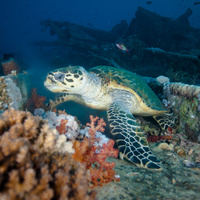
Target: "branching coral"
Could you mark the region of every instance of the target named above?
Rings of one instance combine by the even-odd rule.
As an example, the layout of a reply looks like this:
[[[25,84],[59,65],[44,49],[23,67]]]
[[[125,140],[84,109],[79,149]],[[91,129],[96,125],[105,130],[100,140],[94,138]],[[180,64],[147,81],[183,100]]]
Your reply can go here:
[[[71,199],[79,200],[82,199],[94,199],[94,193],[88,193],[88,184],[89,176],[85,168],[85,166],[80,163],[76,162],[71,158],[71,154],[61,153],[54,148],[56,143],[56,133],[55,129],[49,129],[48,125],[40,117],[34,117],[31,113],[18,111],[13,109],[9,111],[5,111],[0,119],[0,199],[5,200],[10,199],[14,200],[29,199],[39,200],[60,199],[66,200]]]
[[[88,138],[84,138],[82,142],[76,141],[74,143],[73,148],[75,149],[75,153],[73,154],[73,158],[78,161],[85,164],[86,168],[90,170],[91,177],[90,181],[91,181],[92,186],[102,186],[103,183],[106,183],[112,181],[119,181],[119,178],[116,178],[116,173],[113,168],[115,167],[115,163],[113,162],[106,162],[106,158],[109,157],[117,157],[118,155],[118,150],[117,150],[113,148],[114,142],[113,140],[109,140],[108,144],[104,144],[102,148],[99,147],[95,145],[95,142],[98,142],[99,139],[95,138],[96,131],[99,131],[104,132],[105,128],[103,127],[106,125],[102,118],[101,120],[97,117],[90,116],[91,123],[87,123],[87,126],[90,126],[89,135],[91,136]],[[97,121],[97,126],[96,124]]]

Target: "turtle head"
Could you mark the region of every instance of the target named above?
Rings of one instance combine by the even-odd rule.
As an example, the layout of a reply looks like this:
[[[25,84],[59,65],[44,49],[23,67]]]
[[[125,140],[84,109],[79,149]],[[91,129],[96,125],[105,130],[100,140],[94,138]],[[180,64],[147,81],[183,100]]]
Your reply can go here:
[[[87,80],[87,75],[88,73],[83,67],[79,66],[71,66],[63,68],[62,68],[49,72],[47,76],[44,84],[46,88],[53,92],[64,93],[79,93],[85,86],[85,84]]]

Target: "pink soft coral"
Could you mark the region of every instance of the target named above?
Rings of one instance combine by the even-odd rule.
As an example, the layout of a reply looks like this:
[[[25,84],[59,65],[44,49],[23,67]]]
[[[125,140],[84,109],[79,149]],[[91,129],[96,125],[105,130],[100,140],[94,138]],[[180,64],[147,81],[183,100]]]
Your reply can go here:
[[[115,167],[115,163],[113,162],[106,162],[106,158],[109,157],[117,157],[118,155],[118,150],[117,150],[113,148],[114,142],[113,140],[109,140],[108,144],[104,144],[102,148],[98,147],[93,144],[98,141],[100,140],[95,138],[96,131],[100,131],[104,133],[106,124],[103,119],[100,119],[97,117],[94,118],[91,114],[90,118],[91,122],[86,125],[91,127],[89,131],[90,138],[84,138],[82,142],[76,141],[74,141],[73,149],[74,147],[75,151],[76,152],[72,155],[75,160],[85,164],[86,168],[90,170],[91,178],[91,183],[93,187],[96,186],[102,186],[102,184],[107,183],[113,181],[119,181],[120,179],[115,177],[116,173],[113,168]]]

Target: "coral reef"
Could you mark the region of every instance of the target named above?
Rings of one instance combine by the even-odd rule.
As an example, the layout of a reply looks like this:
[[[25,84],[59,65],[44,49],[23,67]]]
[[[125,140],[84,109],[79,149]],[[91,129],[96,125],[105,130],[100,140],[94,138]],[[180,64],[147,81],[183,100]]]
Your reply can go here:
[[[91,123],[87,123],[87,126],[90,126],[89,133],[90,137],[88,138],[84,138],[82,142],[76,141],[74,141],[73,149],[74,148],[75,149],[75,153],[73,154],[73,158],[78,161],[85,164],[86,168],[90,170],[91,177],[90,182],[91,180],[92,187],[97,186],[101,186],[105,183],[107,183],[113,181],[117,181],[121,180],[116,176],[116,173],[113,168],[115,167],[115,163],[113,162],[106,162],[106,158],[109,157],[117,157],[118,155],[118,150],[117,150],[113,148],[114,144],[114,140],[109,140],[107,144],[103,144],[103,145],[102,149],[94,144],[100,140],[100,138],[95,138],[96,131],[99,131],[104,132],[104,126],[106,125],[102,118],[101,120],[97,117],[90,116]]]
[[[11,59],[5,61],[1,63],[2,67],[3,67],[4,75],[6,75],[14,73],[19,73],[20,69],[20,68],[16,62],[13,58],[9,58]]]
[[[32,98],[28,99],[27,103],[26,103],[29,110],[32,111],[35,109],[40,108],[45,108],[45,104],[44,103],[46,99],[46,97],[38,95],[37,92],[37,88],[33,88],[31,92],[31,97]]]
[[[5,79],[4,77],[0,77],[0,110],[2,111],[8,108],[12,101],[9,95],[8,94],[7,87],[7,83],[6,85]]]
[[[200,118],[200,100],[193,96],[199,96],[198,92],[199,88],[198,86],[189,85],[183,84],[179,84],[183,86],[183,88],[181,87],[179,88],[181,91],[174,94],[170,93],[170,105],[177,114],[179,119],[178,121],[177,128],[176,126],[177,131],[182,132],[187,138],[188,139],[194,142],[200,142],[200,132],[199,134],[200,124],[199,120]],[[187,91],[188,89],[184,87],[185,86],[187,86],[192,89],[188,93]]]
[[[56,128],[60,134],[64,134],[66,131],[66,123],[69,121],[65,119],[61,119],[60,125],[58,126],[56,126]]]
[[[56,128],[57,134],[60,135],[55,146],[59,152],[65,152],[74,153],[73,158],[77,161],[83,163],[90,172],[91,177],[90,181],[91,187],[100,186],[104,183],[110,182],[116,180],[117,182],[120,178],[115,177],[116,173],[113,169],[115,165],[114,161],[113,163],[106,162],[106,157],[118,157],[118,151],[113,148],[114,144],[114,141],[109,139],[102,134],[104,130],[105,123],[102,118],[98,121],[97,125],[95,125],[99,117],[94,118],[93,116],[90,117],[91,123],[87,123],[85,128],[84,125],[80,130],[80,124],[78,120],[73,116],[69,115],[64,111],[57,111],[56,109],[54,113],[50,111],[45,113],[44,109],[36,109],[34,112],[35,114],[40,116],[44,119],[48,120],[48,123],[51,128]]]
[[[69,115],[63,111],[58,111],[58,113],[49,111],[45,113],[44,110],[42,112],[41,108],[39,109],[35,109],[34,113],[40,115],[45,119],[48,120],[48,123],[51,128],[56,128],[56,129],[60,135],[63,134],[65,135],[68,140],[73,140],[77,138],[80,133],[79,129],[80,123],[74,116]]]
[[[12,101],[10,105],[10,107],[14,108],[18,110],[18,109],[22,108],[22,97],[20,89],[18,88],[14,81],[10,78],[6,78],[5,81],[7,85],[7,90],[10,97]]]
[[[178,122],[175,127],[177,131],[182,132],[187,138],[188,139],[194,142],[200,142],[200,132],[199,134],[200,126],[200,86],[198,85],[191,85],[178,82],[169,82],[169,89],[168,87],[168,83],[167,85],[163,84],[162,85],[160,81],[156,81],[160,78],[157,78],[157,80],[148,78],[145,77],[146,81],[148,81],[153,88],[155,85],[154,92],[156,87],[157,92],[162,89],[158,89],[159,87],[163,88],[163,94],[157,94],[164,100],[162,100],[166,107],[172,110],[175,115],[177,119],[176,121]],[[149,127],[145,125],[144,130],[149,133],[151,133],[155,132],[152,128],[152,131]],[[164,87],[167,86],[166,88]]]
[[[84,165],[75,161],[71,158],[71,154],[65,152],[65,154],[59,152],[59,149],[56,148],[57,137],[57,133],[55,129],[50,129],[47,122],[38,117],[33,116],[31,113],[19,111],[12,109],[3,113],[0,119],[0,199],[5,200],[9,199],[16,200],[32,199],[36,200],[65,199],[73,199],[77,200],[84,199],[94,199],[94,193],[88,193],[88,182],[90,177]]]
[[[20,90],[22,98],[23,105],[25,105],[27,101],[30,97],[31,91],[31,79],[30,74],[29,74],[25,72],[22,73],[14,75],[9,75],[9,76]]]
[[[16,109],[20,109],[22,106],[22,98],[20,89],[18,88],[11,78],[7,77],[0,77],[0,110],[3,111],[12,107]]]

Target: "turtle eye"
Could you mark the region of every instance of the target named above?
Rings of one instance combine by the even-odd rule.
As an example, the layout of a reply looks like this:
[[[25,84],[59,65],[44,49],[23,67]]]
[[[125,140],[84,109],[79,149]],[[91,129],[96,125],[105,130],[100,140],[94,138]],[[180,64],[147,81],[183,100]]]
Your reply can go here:
[[[62,73],[58,73],[54,75],[55,80],[62,82],[64,81],[65,75]]]

